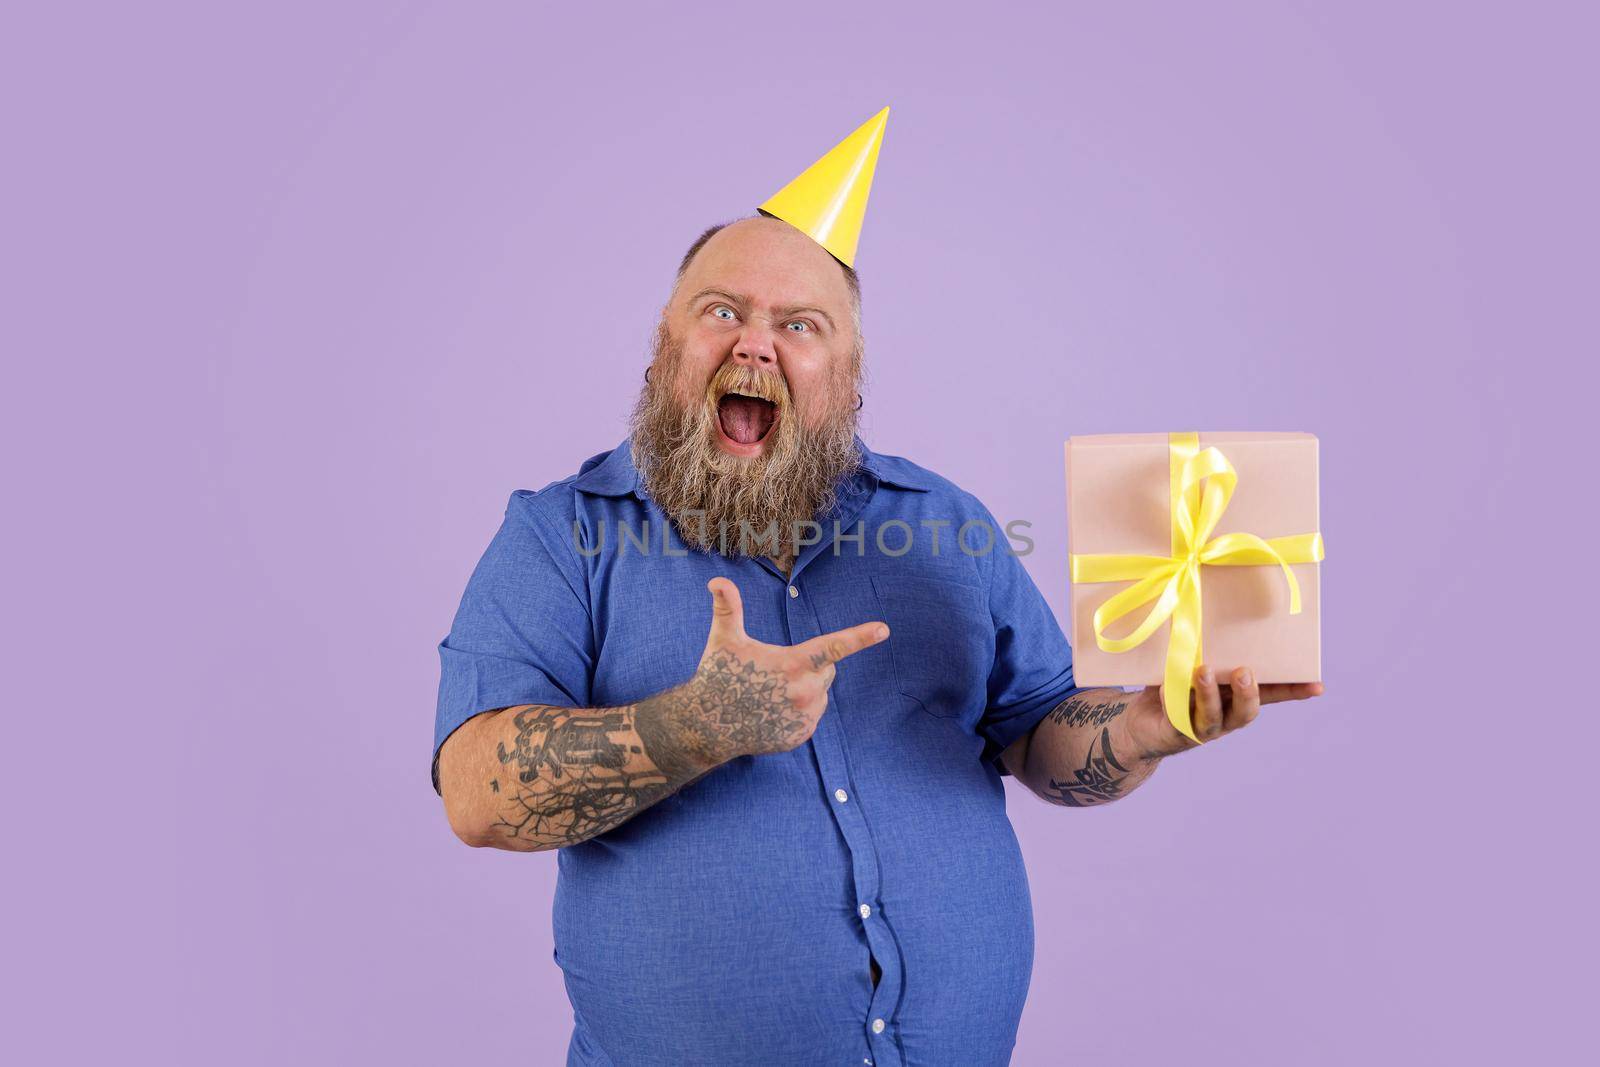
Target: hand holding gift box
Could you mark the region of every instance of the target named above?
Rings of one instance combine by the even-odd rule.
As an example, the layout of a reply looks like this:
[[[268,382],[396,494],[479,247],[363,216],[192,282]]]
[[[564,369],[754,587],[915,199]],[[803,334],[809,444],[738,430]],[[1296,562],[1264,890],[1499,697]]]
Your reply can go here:
[[[1149,748],[1166,754],[1246,724],[1264,702],[1308,697],[1321,693],[1317,562],[1324,557],[1317,512],[1317,439],[1305,433],[1173,433],[1076,436],[1067,441],[1072,622],[1075,681],[1081,686],[1147,684],[1138,704],[1178,735],[1151,736]],[[1112,636],[1112,627],[1149,605],[1127,634]],[[1216,680],[1224,673],[1234,680],[1223,693]],[[1106,583],[1134,583],[1120,589]]]

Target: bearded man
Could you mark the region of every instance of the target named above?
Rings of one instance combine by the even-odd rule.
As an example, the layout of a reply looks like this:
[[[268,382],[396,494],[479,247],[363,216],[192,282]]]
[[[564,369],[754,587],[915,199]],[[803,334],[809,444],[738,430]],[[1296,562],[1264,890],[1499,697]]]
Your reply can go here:
[[[1077,808],[1114,801],[1147,780],[1162,758],[1194,745],[1168,723],[1157,685],[1136,694],[1074,686],[1070,648],[1055,618],[984,506],[973,496],[909,460],[870,451],[855,432],[862,365],[859,282],[848,258],[803,227],[764,214],[707,231],[684,256],[662,317],[629,439],[540,491],[513,493],[504,522],[472,576],[442,654],[434,775],[452,830],[468,844],[517,851],[560,850],[554,917],[556,955],[573,1009],[568,1065],[699,1064],[1006,1064],[1030,980],[1034,931],[1025,867],[1004,806],[1003,774],[1055,805]],[[1243,669],[1224,686],[1204,666],[1195,675],[1193,727],[1206,740],[1250,723],[1264,700],[1302,698],[1321,687],[1255,685]]]

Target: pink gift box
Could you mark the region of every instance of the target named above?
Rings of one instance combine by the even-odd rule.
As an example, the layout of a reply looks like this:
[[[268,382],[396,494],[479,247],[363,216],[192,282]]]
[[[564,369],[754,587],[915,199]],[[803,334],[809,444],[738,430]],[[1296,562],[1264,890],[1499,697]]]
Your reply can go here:
[[[1224,683],[1236,667],[1250,667],[1259,682],[1321,681],[1318,563],[1292,563],[1301,592],[1301,613],[1291,616],[1289,587],[1279,565],[1202,565],[1201,659]],[[1066,443],[1069,552],[1079,554],[1172,555],[1168,433],[1072,436]],[[1198,448],[1218,447],[1237,472],[1237,486],[1211,537],[1242,531],[1265,539],[1318,532],[1318,440],[1313,434],[1281,432],[1200,432]],[[1162,683],[1171,622],[1165,621],[1141,644],[1124,652],[1103,652],[1095,642],[1094,609],[1132,582],[1072,583],[1070,600],[1074,675],[1079,686],[1136,686]],[[1146,604],[1107,627],[1109,637],[1126,637],[1154,606]]]

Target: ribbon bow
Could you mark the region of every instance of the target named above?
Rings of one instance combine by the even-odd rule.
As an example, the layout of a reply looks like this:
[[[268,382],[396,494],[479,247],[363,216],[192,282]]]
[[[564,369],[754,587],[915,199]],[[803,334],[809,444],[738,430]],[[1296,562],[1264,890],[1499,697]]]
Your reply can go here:
[[[1290,590],[1289,614],[1301,613],[1300,588],[1289,564],[1323,560],[1323,543],[1319,532],[1264,539],[1249,533],[1232,533],[1210,538],[1234,491],[1238,475],[1223,453],[1214,446],[1199,450],[1197,432],[1169,433],[1172,553],[1170,557],[1114,554],[1070,554],[1070,572],[1073,583],[1136,581],[1097,607],[1092,618],[1098,648],[1113,653],[1130,650],[1147,640],[1169,617],[1172,621],[1161,693],[1169,721],[1180,733],[1198,742],[1190,722],[1189,701],[1193,672],[1202,659],[1200,565],[1280,565]],[[1153,600],[1157,601],[1132,633],[1120,638],[1108,637],[1108,626]]]

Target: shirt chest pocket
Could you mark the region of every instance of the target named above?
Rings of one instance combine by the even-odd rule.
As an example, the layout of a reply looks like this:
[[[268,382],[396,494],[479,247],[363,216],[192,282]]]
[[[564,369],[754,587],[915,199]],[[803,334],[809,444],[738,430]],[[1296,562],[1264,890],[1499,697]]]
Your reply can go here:
[[[935,717],[978,720],[986,704],[987,680],[993,662],[994,642],[993,624],[981,589],[951,580],[905,576],[876,576],[871,580],[884,618],[892,631],[888,642],[898,691]]]

